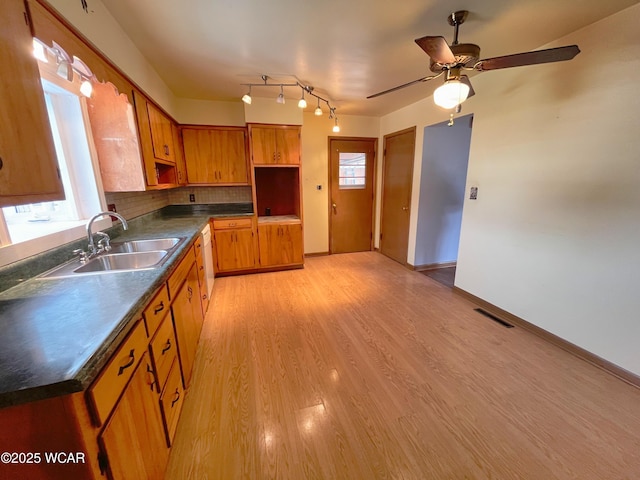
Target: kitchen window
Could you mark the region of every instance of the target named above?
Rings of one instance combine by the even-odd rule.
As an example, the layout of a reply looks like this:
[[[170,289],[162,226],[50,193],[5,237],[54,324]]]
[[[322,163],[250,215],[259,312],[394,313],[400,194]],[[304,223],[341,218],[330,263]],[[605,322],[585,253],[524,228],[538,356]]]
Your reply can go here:
[[[103,195],[96,178],[96,173],[85,126],[86,111],[76,90],[79,86],[71,82],[52,77],[50,73],[44,72],[41,65],[41,74],[51,80],[43,78],[42,82],[49,119],[65,195],[65,200],[6,207],[0,209],[0,266],[55,247],[82,237],[85,233],[84,229],[87,219],[97,212],[105,210]],[[97,224],[98,228],[107,228],[110,224],[109,219]]]

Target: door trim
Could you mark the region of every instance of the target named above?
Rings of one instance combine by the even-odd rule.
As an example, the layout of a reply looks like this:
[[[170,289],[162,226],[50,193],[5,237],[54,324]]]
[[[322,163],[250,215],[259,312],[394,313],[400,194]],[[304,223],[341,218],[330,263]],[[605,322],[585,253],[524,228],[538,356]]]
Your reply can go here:
[[[333,254],[331,245],[332,231],[332,204],[331,193],[332,189],[331,160],[331,144],[333,140],[338,141],[369,141],[373,140],[373,176],[372,180],[373,188],[373,193],[371,227],[370,251],[374,251],[375,225],[377,201],[377,169],[378,137],[328,136],[327,149],[328,154],[327,171],[328,180],[327,185],[327,200],[328,224],[328,255]]]

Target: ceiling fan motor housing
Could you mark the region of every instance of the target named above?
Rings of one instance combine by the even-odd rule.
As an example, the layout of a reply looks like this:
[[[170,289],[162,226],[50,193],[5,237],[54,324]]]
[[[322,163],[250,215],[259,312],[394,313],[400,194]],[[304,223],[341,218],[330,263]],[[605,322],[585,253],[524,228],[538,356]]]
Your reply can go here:
[[[480,46],[473,44],[459,44],[455,45],[451,45],[450,48],[456,59],[456,63],[452,65],[450,64],[441,64],[431,59],[430,62],[430,70],[435,73],[437,73],[455,66],[465,66],[471,68],[476,64],[480,57]]]

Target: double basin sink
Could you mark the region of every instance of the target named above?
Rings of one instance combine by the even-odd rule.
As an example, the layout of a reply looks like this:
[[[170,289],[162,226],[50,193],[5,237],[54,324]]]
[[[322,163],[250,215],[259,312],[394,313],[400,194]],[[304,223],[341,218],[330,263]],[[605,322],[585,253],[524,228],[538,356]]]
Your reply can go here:
[[[143,270],[158,268],[168,259],[170,254],[184,241],[184,236],[167,238],[113,242],[110,252],[98,255],[82,265],[78,260],[74,260],[46,272],[39,277],[43,278],[52,278],[71,277],[81,275]]]

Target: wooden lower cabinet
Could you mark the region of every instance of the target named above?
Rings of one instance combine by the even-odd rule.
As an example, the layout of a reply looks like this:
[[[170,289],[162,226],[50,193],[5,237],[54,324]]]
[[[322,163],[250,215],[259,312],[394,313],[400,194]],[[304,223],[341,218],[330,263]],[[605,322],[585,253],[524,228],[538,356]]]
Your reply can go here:
[[[255,241],[253,226],[253,220],[250,218],[242,218],[240,219],[214,219],[213,223],[214,229],[215,254],[216,260],[216,272],[222,273],[246,269],[252,269],[256,267]]]
[[[0,452],[78,452],[78,462],[48,464],[44,461],[30,465],[27,471],[22,463],[0,465],[0,478],[28,478],[32,480],[66,480],[72,478],[92,480],[158,480],[163,478],[188,383],[203,322],[200,293],[194,251],[191,246],[165,284],[158,288],[143,313],[144,318],[136,321],[91,386],[85,391],[0,409]]]
[[[260,256],[260,265],[263,267],[297,265],[303,263],[303,250],[302,225],[299,223],[288,224],[270,223],[258,224],[258,236]]]
[[[196,263],[193,262],[185,280],[174,299],[172,305],[173,320],[178,348],[179,358],[184,386],[185,390],[188,386],[191,378],[191,374],[203,321],[198,274]]]
[[[99,444],[108,458],[108,467],[110,478],[120,480],[163,479],[169,452],[166,446],[165,435],[158,397],[155,387],[155,379],[149,356],[146,352],[108,422],[98,439]]]

